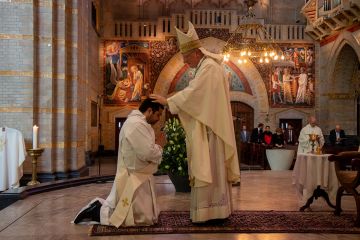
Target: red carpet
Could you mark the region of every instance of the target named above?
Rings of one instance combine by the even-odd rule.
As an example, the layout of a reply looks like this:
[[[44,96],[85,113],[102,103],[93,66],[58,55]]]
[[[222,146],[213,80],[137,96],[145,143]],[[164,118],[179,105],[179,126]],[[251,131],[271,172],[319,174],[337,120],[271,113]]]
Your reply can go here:
[[[222,222],[212,223],[192,224],[189,218],[189,212],[185,211],[166,211],[160,213],[158,225],[144,227],[137,227],[117,228],[112,226],[94,225],[90,230],[90,236],[97,236],[126,235],[151,234],[165,234],[200,233],[339,233],[352,233],[350,234],[360,233],[360,228],[354,227],[355,213],[344,213],[340,216],[336,216],[331,212],[290,212],[268,211],[236,211],[229,218]]]

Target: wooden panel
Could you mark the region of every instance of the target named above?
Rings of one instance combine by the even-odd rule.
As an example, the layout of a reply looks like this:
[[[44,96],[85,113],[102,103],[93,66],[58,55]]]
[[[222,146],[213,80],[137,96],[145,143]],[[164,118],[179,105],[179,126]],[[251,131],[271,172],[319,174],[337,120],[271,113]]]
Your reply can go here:
[[[247,163],[249,162],[247,158],[246,158],[249,153],[248,148],[242,148],[244,147],[241,143],[240,137],[240,133],[242,129],[242,126],[245,125],[250,133],[253,128],[254,124],[254,112],[253,108],[248,105],[241,102],[231,102],[232,113],[233,117],[234,129],[237,146],[238,155],[241,160],[240,162]]]
[[[238,136],[244,124],[247,128],[247,129],[250,133],[254,126],[254,112],[253,108],[246,104],[239,102],[231,102],[232,113],[234,121],[234,128],[236,136]]]

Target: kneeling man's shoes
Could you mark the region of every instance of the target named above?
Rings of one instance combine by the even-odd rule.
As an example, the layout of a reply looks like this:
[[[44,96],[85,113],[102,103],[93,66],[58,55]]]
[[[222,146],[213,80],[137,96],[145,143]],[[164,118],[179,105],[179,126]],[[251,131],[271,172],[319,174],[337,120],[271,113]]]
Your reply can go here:
[[[86,208],[81,212],[80,212],[76,218],[75,217],[74,223],[77,224],[82,221],[86,219],[88,219],[91,221],[101,222],[100,221],[100,209],[102,205],[98,200],[93,203],[87,208]]]

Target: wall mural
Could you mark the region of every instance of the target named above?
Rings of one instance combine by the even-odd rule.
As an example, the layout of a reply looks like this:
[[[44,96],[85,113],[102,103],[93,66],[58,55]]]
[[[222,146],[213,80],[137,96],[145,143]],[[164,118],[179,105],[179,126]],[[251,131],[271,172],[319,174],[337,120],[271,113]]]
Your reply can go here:
[[[149,51],[149,42],[132,42],[110,41],[106,41],[104,47],[104,64],[105,62],[104,71],[104,92],[105,90],[104,104],[109,105],[114,105],[134,103],[139,103],[145,94],[146,95],[150,85],[149,80],[149,71],[148,67]]]
[[[242,73],[239,68],[237,68],[235,64],[230,61],[224,64],[224,68],[227,78],[229,82],[230,91],[238,91],[247,93],[252,95],[250,87],[246,79]],[[191,68],[187,65],[184,65],[178,72],[174,78],[170,86],[168,93],[176,92],[181,90],[188,86],[190,81],[194,78],[195,69]]]
[[[146,96],[150,93],[155,85],[157,78],[163,68],[173,55],[179,52],[173,38],[166,41],[140,42],[132,41],[105,41],[104,46],[104,105],[120,105],[137,104]],[[270,67],[254,63],[262,77],[266,86],[271,107],[313,107],[315,99],[315,65],[314,46],[311,44],[301,44],[295,45],[283,44],[279,46],[283,49],[287,61],[275,63]],[[229,62],[224,65],[228,78],[231,91],[238,91],[252,94],[248,81],[238,67],[233,62]],[[170,86],[169,93],[184,89],[189,83],[194,76],[193,70],[185,64],[182,69],[177,73]]]
[[[292,47],[287,47],[281,46],[285,55],[285,62],[274,63],[271,68],[269,83],[269,99],[272,107],[314,107],[314,101],[315,91],[314,87],[315,83],[314,76],[315,76],[314,47],[311,45],[307,46]]]

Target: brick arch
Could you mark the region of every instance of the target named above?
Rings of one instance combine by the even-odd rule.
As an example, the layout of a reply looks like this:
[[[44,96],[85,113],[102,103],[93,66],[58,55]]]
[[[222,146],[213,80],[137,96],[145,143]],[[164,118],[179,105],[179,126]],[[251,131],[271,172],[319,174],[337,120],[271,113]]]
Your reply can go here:
[[[339,55],[343,49],[344,46],[347,45],[351,47],[354,51],[356,54],[358,61],[360,61],[360,47],[359,49],[360,44],[360,40],[356,39],[353,34],[353,33],[348,31],[344,31],[337,37],[331,49],[329,56],[331,56],[328,60],[327,66],[328,66],[329,71],[325,72],[328,74],[325,77],[325,79],[332,79],[333,77],[334,72]]]
[[[244,88],[244,92],[250,95],[253,95],[248,81],[242,72],[233,62],[230,61],[225,64],[238,76],[241,83]],[[175,76],[170,85],[170,87],[168,91],[168,94],[170,94],[175,91],[177,85],[183,75],[189,68],[189,66],[188,65],[184,65]]]
[[[336,62],[335,67],[333,71],[332,78],[328,80],[330,80],[329,88],[331,88],[331,91],[344,92],[349,92],[354,89],[351,85],[351,81],[353,77],[354,72],[357,68],[359,64],[359,60],[358,59],[355,51],[349,44],[345,43],[341,48],[340,52],[336,58]]]
[[[243,78],[247,79],[252,95],[242,92],[236,92],[234,91],[230,93],[231,101],[237,101],[246,103],[254,109],[254,122],[265,122],[266,115],[269,111],[269,105],[267,92],[265,84],[258,70],[254,64],[250,62],[245,64],[241,64],[233,63],[243,74]],[[181,69],[185,66],[184,65],[181,54],[179,52],[173,56],[165,66],[161,72],[155,84],[154,93],[162,95],[167,96],[173,80]],[[203,46],[213,52],[221,52],[222,48],[225,44],[225,42],[216,38],[210,37],[208,38],[202,39]]]
[[[344,31],[338,36],[333,45],[329,55],[327,76],[326,74],[325,79],[326,88],[324,89],[326,93],[323,101],[323,104],[326,100],[327,107],[325,111],[327,117],[322,123],[325,132],[329,132],[338,122],[342,126],[346,133],[352,135],[357,133],[357,123],[356,102],[352,96],[354,93],[355,88],[358,88],[360,83],[359,78],[354,75],[359,75],[360,53],[359,42],[350,31]],[[355,78],[358,82],[353,82]]]

